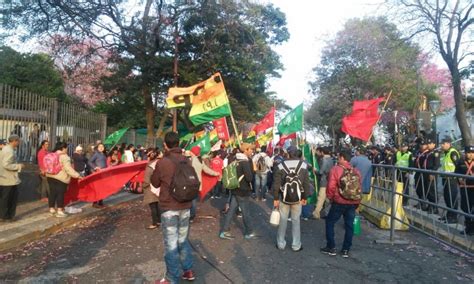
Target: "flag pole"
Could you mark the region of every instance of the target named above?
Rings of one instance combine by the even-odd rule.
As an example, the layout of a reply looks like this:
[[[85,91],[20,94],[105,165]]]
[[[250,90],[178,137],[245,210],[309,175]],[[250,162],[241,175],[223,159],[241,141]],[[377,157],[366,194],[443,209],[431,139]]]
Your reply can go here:
[[[231,120],[234,130],[236,136],[237,144],[240,145],[241,143],[239,136],[238,130],[236,124],[233,114],[233,113],[230,106],[230,100],[228,106],[229,108]]]
[[[384,111],[390,99],[392,94],[392,90],[390,90],[390,91],[382,109],[375,125],[376,126],[379,122]],[[372,137],[373,136],[374,128],[372,128],[372,131],[367,142],[367,144],[368,144]]]
[[[312,162],[313,172],[316,167],[315,160],[316,162],[316,156],[314,154],[314,148],[312,145],[311,147]],[[314,175],[314,179],[315,193],[316,199],[317,201],[318,193],[319,193],[317,181],[317,177],[318,176]]]

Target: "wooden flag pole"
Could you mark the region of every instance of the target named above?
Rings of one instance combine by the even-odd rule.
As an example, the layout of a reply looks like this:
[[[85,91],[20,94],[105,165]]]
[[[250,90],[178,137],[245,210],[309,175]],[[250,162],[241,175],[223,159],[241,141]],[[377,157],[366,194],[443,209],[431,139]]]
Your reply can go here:
[[[384,111],[390,99],[392,94],[392,89],[389,93],[389,94],[386,101],[385,102],[380,114],[375,125],[376,126],[379,122]],[[372,131],[367,142],[367,144],[368,144],[372,137],[373,136],[374,128],[372,128]]]
[[[233,114],[233,113],[230,106],[230,100],[228,106],[229,108],[231,120],[234,130],[236,136],[237,144],[240,145],[241,143],[239,136],[238,130],[236,124]]]

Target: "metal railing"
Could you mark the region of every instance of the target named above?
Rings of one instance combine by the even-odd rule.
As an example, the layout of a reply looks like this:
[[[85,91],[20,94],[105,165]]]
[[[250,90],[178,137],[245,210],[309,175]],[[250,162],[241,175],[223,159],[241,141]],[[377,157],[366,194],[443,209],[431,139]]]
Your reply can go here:
[[[22,162],[35,162],[37,150],[42,140],[49,140],[51,149],[58,140],[71,144],[71,149],[80,144],[85,145],[95,143],[96,140],[105,138],[107,124],[105,115],[92,112],[79,105],[71,103],[58,102],[56,99],[45,97],[6,85],[0,84],[0,139],[6,139],[12,134],[20,135],[21,143],[17,151],[18,160]]]
[[[466,234],[465,227],[466,219],[474,223],[474,201],[472,197],[474,188],[470,188],[460,181],[473,180],[474,176],[470,176],[411,168],[407,168],[384,165],[374,165],[371,193],[363,197],[361,213],[373,221],[378,222],[379,227],[390,229],[390,242],[395,243],[395,230],[414,229],[445,244],[455,248],[471,256],[474,256],[474,236]]]

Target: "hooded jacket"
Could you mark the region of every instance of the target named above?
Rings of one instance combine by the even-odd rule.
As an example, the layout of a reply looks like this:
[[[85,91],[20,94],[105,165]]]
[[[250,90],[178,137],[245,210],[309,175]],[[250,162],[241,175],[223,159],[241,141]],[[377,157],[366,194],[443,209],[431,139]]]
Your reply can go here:
[[[350,200],[343,198],[339,191],[340,185],[340,180],[344,173],[344,167],[348,169],[353,168],[353,170],[359,177],[362,181],[360,171],[352,167],[349,162],[346,161],[339,165],[339,163],[332,168],[329,174],[328,184],[326,193],[328,199],[337,204],[358,204],[361,202],[358,200]],[[362,189],[362,184],[360,184],[360,185]]]

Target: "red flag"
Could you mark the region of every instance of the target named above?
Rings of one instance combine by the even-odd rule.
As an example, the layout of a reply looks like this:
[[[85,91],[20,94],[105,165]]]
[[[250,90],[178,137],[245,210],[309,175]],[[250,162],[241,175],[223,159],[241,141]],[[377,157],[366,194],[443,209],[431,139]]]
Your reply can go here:
[[[202,172],[202,185],[200,193],[199,193],[201,201],[202,201],[205,197],[212,189],[216,184],[218,181],[218,177],[214,176],[207,175],[206,173]],[[222,175],[223,167],[223,160],[218,156],[211,160],[210,167],[213,170],[217,172],[221,175]]]
[[[290,133],[292,134],[282,135],[281,134],[280,139],[278,143],[278,146],[282,147],[283,145],[284,147],[285,142],[290,139],[296,139],[296,133]]]
[[[268,143],[267,148],[267,155],[271,156],[269,157],[273,156],[273,150],[274,152],[273,145],[273,140],[272,140]]]
[[[257,135],[258,134],[262,132],[263,132],[269,128],[270,128],[274,127],[275,113],[275,107],[272,107],[268,113],[265,116],[253,129]]]
[[[88,202],[93,202],[104,199],[117,192],[128,182],[132,180],[139,182],[143,182],[146,165],[148,161],[142,161],[107,168],[92,174],[86,177],[79,182],[77,179],[72,179],[65,194],[65,205],[78,200]]]
[[[223,117],[219,119],[213,121],[213,124],[217,132],[218,138],[225,141],[229,140],[230,135],[229,134],[228,128],[226,120],[226,117]]]
[[[364,141],[368,141],[371,135],[373,127],[377,122],[379,117],[378,110],[378,106],[380,102],[384,100],[384,98],[379,98],[377,99],[368,100],[362,101],[355,101],[353,105],[353,110],[351,114],[343,118],[341,130],[345,133],[353,137],[359,138]]]

